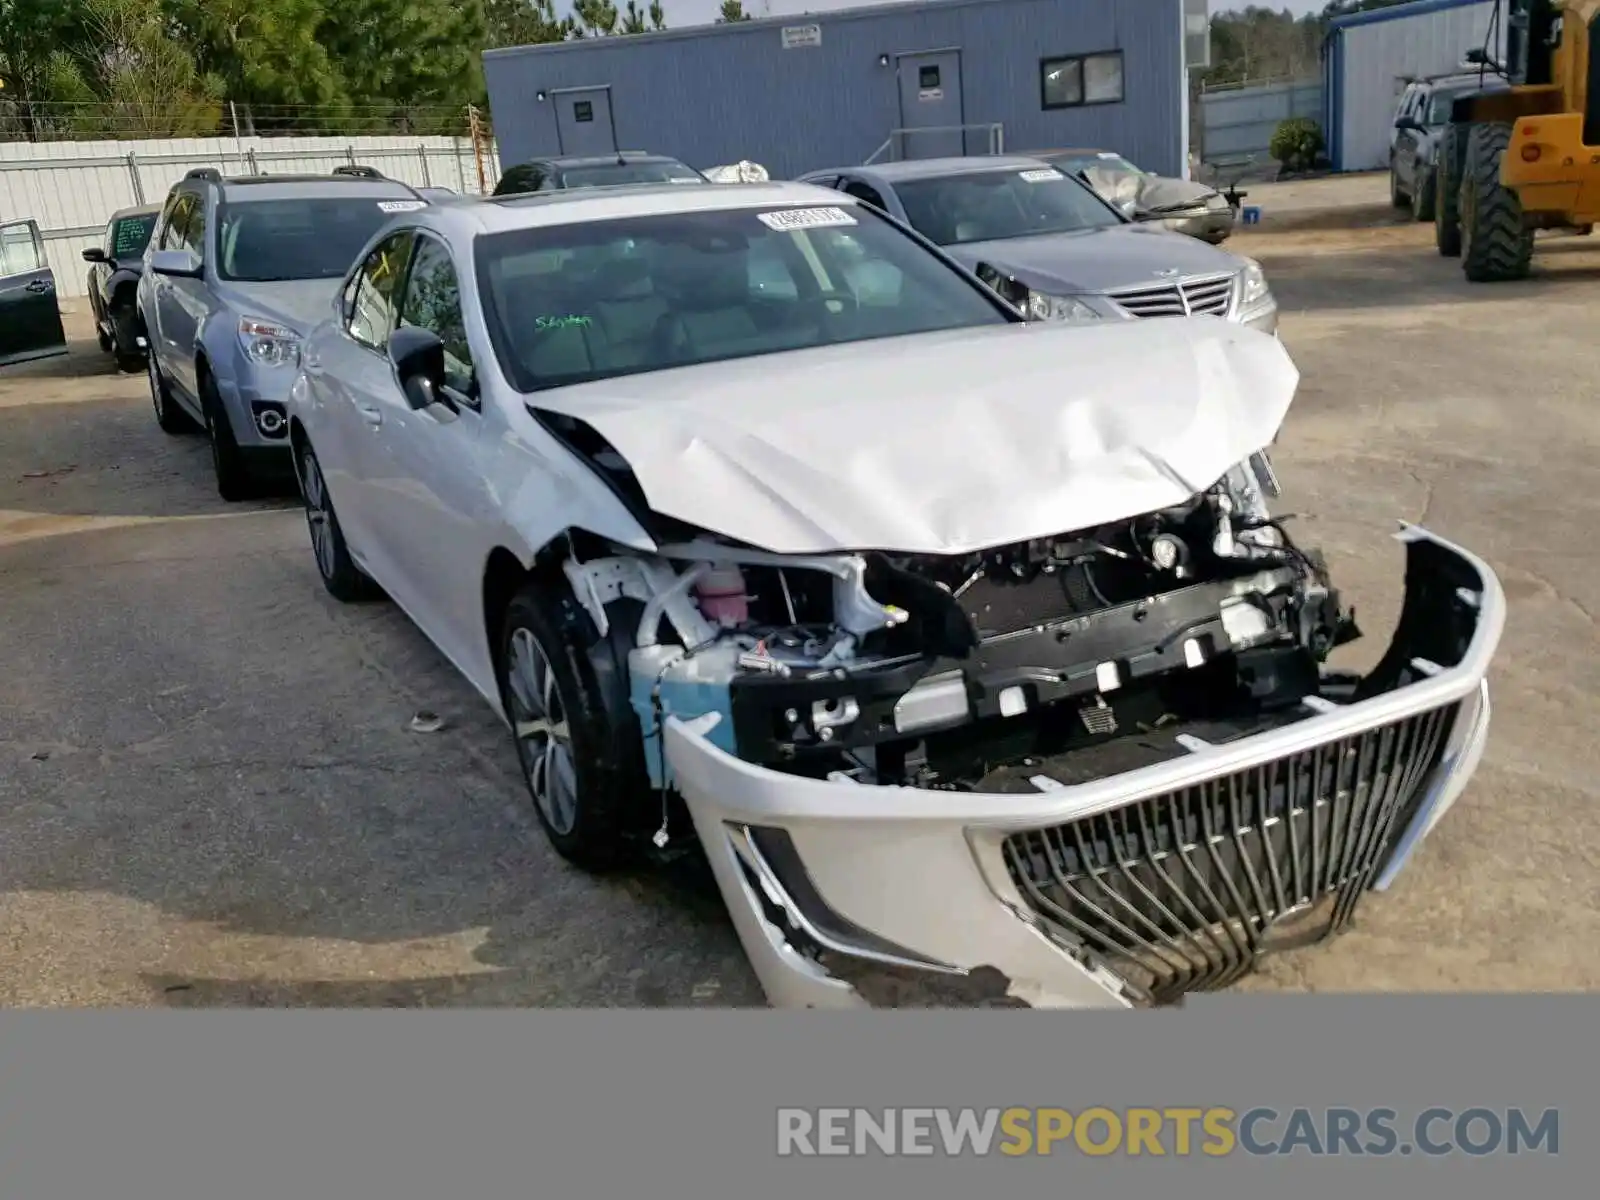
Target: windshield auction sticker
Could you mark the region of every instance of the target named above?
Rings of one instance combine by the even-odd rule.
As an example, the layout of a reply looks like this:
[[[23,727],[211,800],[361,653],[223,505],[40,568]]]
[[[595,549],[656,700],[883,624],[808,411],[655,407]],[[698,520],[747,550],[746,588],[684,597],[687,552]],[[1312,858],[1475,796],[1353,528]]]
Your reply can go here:
[[[758,218],[771,229],[781,232],[822,227],[853,226],[858,224],[857,220],[843,209],[836,207],[792,209],[759,213]]]
[[[1031,169],[1020,172],[1020,179],[1029,182],[1043,182],[1052,180],[1060,177],[1059,172],[1050,168],[1043,169]]]
[[[399,200],[395,201],[379,201],[378,206],[383,213],[398,213],[415,211],[427,207],[426,202],[415,200]]]

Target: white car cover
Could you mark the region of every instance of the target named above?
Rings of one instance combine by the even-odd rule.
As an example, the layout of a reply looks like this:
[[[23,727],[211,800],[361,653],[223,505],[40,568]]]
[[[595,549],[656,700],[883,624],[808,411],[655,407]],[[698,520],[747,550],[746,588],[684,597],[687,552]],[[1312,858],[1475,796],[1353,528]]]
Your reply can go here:
[[[715,166],[702,172],[709,181],[716,183],[752,183],[769,182],[770,176],[766,169],[759,164],[746,160],[741,160],[738,164]]]

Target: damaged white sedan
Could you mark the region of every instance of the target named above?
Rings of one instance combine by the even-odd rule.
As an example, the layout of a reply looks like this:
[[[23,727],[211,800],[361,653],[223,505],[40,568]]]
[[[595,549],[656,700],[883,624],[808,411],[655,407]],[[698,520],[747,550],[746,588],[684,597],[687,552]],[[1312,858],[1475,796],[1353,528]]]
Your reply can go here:
[[[1278,488],[1268,456],[1299,380],[1274,338],[1211,317],[1098,325],[1031,324],[923,239],[848,197],[799,184],[758,183],[569,194],[432,207],[395,218],[351,274],[334,315],[303,344],[290,427],[317,564],[329,592],[351,600],[382,587],[509,722],[539,820],[562,855],[595,869],[643,854],[702,847],[772,1004],[826,1007],[888,1001],[909,983],[947,1001],[1077,1007],[1157,1005],[1237,980],[1268,950],[1341,930],[1368,889],[1385,886],[1466,785],[1488,736],[1487,670],[1505,619],[1499,583],[1474,555],[1408,525],[1405,608],[1387,656],[1364,678],[1330,671],[1326,655],[1357,632],[1318,554],[1299,547],[1271,507]]]

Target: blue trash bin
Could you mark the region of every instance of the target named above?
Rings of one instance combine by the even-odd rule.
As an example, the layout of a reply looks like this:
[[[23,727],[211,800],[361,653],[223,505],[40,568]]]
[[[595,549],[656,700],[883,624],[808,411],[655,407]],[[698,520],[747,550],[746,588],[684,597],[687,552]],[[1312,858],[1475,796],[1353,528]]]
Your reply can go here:
[[[1246,225],[1255,225],[1260,223],[1262,209],[1258,206],[1244,206],[1242,209],[1242,222]]]

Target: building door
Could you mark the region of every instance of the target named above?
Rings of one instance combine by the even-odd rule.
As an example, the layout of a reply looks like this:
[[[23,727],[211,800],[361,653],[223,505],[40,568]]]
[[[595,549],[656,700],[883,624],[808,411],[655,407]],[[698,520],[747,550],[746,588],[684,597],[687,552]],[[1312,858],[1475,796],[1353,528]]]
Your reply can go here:
[[[958,49],[941,50],[903,54],[898,59],[901,129],[908,131],[899,136],[898,156],[907,160],[964,155],[966,151],[965,132],[958,127],[964,124],[960,53]]]
[[[597,156],[613,153],[617,150],[609,86],[569,89],[551,93],[556,110],[558,139],[561,154],[567,156]]]

